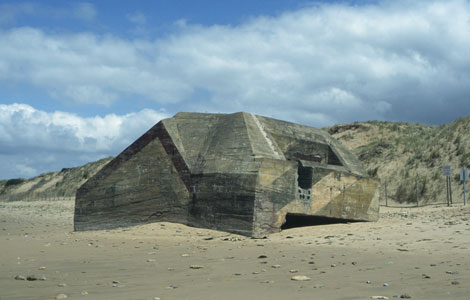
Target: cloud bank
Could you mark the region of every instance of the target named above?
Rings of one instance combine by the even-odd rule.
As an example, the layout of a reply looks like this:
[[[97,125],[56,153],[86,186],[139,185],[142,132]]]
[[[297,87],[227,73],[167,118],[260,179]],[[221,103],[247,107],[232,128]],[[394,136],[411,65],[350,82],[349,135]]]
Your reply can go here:
[[[423,122],[433,124],[451,121],[470,112],[470,2],[466,0],[438,0],[420,1],[396,0],[364,5],[332,4],[317,4],[273,17],[255,17],[237,25],[201,26],[180,20],[174,23],[169,34],[155,38],[136,38],[89,32],[50,31],[31,27],[0,28],[0,87],[37,89],[58,100],[76,105],[99,104],[110,107],[131,99],[165,108],[173,113],[177,111],[226,112],[245,111],[319,127],[333,124],[375,119],[384,120]],[[2,176],[29,176],[45,170],[53,170],[68,166],[67,162],[77,165],[109,154],[116,154],[166,114],[148,110],[121,116],[111,115],[93,118],[84,118],[65,112],[43,112],[29,106],[16,104],[0,106],[0,159],[6,171]],[[12,23],[18,16],[36,13],[31,3],[20,6],[1,6],[0,23]],[[145,13],[135,12],[121,17],[140,32],[148,32],[151,21]],[[75,6],[70,16],[85,21],[95,19],[99,12],[90,4],[82,3]],[[133,111],[130,101],[128,111]]]
[[[107,115],[103,117],[83,118],[73,114],[58,111],[54,112],[44,112],[24,104],[13,104],[9,105],[0,105],[0,160],[2,164],[1,178],[20,177],[28,177],[44,172],[83,164],[106,156],[115,155],[120,152],[161,119],[168,117],[168,114],[148,109],[120,116],[113,114]]]
[[[54,98],[77,103],[98,103],[110,105],[120,98],[132,96],[154,101],[162,105],[175,104],[192,110],[229,112],[244,110],[318,126],[341,122],[370,119],[406,120],[433,123],[453,120],[470,99],[470,4],[464,0],[438,1],[404,1],[383,1],[378,4],[358,6],[336,5],[318,5],[283,14],[277,17],[258,17],[237,26],[215,26],[207,27],[177,22],[174,35],[156,40],[131,40],[118,37],[91,33],[69,34],[51,34],[38,29],[26,27],[0,31],[0,78],[1,82],[27,83],[45,90]],[[145,14],[131,15],[134,21],[145,20]]]

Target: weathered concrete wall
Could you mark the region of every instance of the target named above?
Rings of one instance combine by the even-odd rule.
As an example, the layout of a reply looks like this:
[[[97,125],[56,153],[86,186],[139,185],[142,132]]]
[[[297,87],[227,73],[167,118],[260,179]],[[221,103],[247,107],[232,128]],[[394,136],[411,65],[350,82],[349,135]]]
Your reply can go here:
[[[253,236],[260,237],[270,233],[279,232],[285,220],[287,214],[292,214],[333,218],[348,220],[367,221],[374,221],[378,219],[379,200],[378,189],[379,181],[376,179],[354,175],[344,171],[342,167],[319,166],[312,168],[313,174],[308,188],[301,188],[298,184],[298,162],[288,161],[281,163],[264,159],[258,177],[254,210]]]
[[[295,199],[295,181],[297,169],[297,163],[293,161],[284,161],[264,158],[260,167],[257,180],[256,193],[254,201],[253,236],[257,237],[261,237],[267,234],[272,233],[279,232],[284,220],[279,214],[280,210]]]
[[[96,176],[92,178],[77,191],[74,222],[75,230],[99,229],[123,226],[156,220],[164,220],[184,223],[187,218],[187,212],[189,201],[189,193],[180,173],[175,167],[171,157],[166,151],[158,137],[147,141],[139,140],[131,146],[113,161],[101,170]]]
[[[253,213],[253,201],[255,192],[256,178],[256,174],[225,174],[215,173],[193,177],[193,183],[195,187],[189,211],[189,225],[226,231],[250,236],[252,231]]]

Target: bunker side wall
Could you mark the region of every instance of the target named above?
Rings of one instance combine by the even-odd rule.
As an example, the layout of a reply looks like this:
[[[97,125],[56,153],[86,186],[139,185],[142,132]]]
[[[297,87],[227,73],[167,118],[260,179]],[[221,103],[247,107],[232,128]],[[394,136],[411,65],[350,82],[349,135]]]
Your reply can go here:
[[[75,230],[86,230],[119,227],[146,222],[157,221],[171,221],[185,223],[187,219],[187,215],[189,199],[189,193],[186,185],[160,140],[156,138],[129,158],[111,169],[106,169],[103,175],[99,173],[77,191],[74,222]]]
[[[210,174],[196,175],[192,177],[193,190],[189,211],[189,218],[188,225],[225,231],[248,236],[252,236],[253,210],[253,205],[255,194],[256,174],[244,173],[239,174],[229,173],[208,173]]]

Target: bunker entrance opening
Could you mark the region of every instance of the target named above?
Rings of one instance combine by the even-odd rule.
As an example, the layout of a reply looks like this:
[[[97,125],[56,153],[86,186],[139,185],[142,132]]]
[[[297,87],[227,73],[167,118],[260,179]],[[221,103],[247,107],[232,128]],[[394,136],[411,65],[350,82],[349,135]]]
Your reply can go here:
[[[311,226],[324,225],[333,224],[350,223],[356,221],[333,218],[324,217],[320,216],[313,216],[297,214],[292,214],[288,213],[286,216],[286,222],[281,226],[281,230],[293,228]]]

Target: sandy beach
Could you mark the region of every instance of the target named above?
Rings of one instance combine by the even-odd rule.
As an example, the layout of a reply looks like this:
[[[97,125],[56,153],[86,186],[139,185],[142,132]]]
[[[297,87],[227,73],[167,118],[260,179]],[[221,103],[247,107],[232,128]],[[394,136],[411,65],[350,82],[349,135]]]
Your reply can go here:
[[[262,239],[254,239],[221,232],[168,223],[157,223],[114,230],[83,232],[73,232],[73,201],[0,202],[0,299],[191,299],[406,299],[470,299],[470,208],[461,205],[412,208],[382,208],[379,222],[324,225],[289,229]]]

